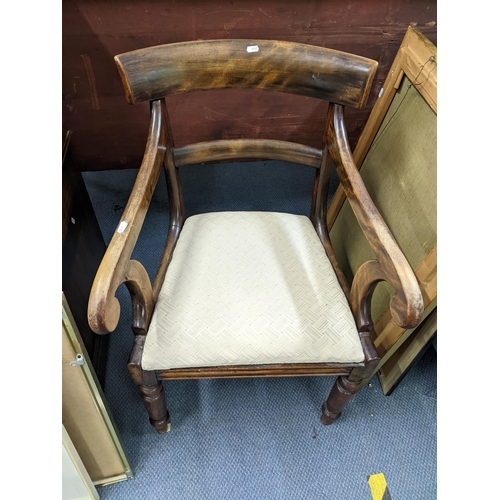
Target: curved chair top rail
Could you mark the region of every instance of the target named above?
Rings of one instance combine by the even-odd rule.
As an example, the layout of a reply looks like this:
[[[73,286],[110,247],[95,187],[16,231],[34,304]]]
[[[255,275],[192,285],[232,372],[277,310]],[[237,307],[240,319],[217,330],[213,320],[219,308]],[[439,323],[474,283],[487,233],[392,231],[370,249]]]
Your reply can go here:
[[[216,89],[264,89],[284,92],[322,99],[339,104],[362,108],[366,103],[378,63],[370,59],[326,48],[286,41],[254,40],[242,40],[234,39],[184,42],[155,46],[121,54],[115,57],[129,103],[134,104],[158,99],[168,95],[194,91]]]

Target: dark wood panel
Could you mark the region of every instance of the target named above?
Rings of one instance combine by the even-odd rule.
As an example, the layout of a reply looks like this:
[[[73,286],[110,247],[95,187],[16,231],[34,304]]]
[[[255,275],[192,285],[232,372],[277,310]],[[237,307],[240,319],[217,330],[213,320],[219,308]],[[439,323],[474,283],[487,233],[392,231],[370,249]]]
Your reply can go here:
[[[104,241],[82,176],[75,165],[72,152],[72,138],[69,134],[63,137],[62,202],[62,288],[74,319],[91,360],[102,387],[104,387],[107,356],[109,341],[109,336],[98,336],[90,328],[87,318],[87,306],[93,279],[106,249]]]
[[[346,110],[346,121],[350,143],[354,147],[408,26],[414,23],[432,42],[436,43],[436,1],[409,0],[311,1],[200,0],[182,3],[174,0],[155,1],[63,0],[63,86],[63,117],[67,126],[75,132],[73,142],[75,159],[84,170],[138,167],[144,150],[149,118],[148,105],[128,107],[113,57],[117,54],[153,45],[200,39],[243,38],[288,40],[341,50],[378,60],[379,67],[367,107],[362,110]],[[255,104],[248,108],[249,91],[233,91],[223,98],[214,91],[191,95],[173,96],[167,99],[176,147],[208,139],[238,138],[251,132],[251,137],[293,141],[320,148],[326,105],[314,99],[295,100],[295,96],[269,94],[263,91],[255,96]],[[230,117],[250,112],[250,117],[235,124],[230,124]]]

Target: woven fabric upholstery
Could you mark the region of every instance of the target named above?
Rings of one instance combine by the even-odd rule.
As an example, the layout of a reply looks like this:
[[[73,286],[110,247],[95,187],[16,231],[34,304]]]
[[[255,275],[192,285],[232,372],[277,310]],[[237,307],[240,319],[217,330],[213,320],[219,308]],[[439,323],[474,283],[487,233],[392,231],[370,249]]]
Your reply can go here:
[[[142,365],[145,370],[197,367],[285,363],[362,362],[364,357],[354,320],[347,301],[315,230],[307,217],[281,213],[263,212],[219,212],[192,216],[187,219],[182,230],[157,302],[145,343]]]

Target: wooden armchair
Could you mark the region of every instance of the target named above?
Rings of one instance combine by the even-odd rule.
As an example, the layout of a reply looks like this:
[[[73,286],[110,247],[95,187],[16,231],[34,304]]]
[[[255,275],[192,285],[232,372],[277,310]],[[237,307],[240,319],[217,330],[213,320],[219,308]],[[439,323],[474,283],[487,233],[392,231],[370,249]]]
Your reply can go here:
[[[395,290],[390,309],[395,321],[404,328],[414,327],[422,317],[423,301],[415,276],[370,197],[353,162],[343,119],[343,106],[364,107],[377,66],[377,61],[329,49],[289,42],[256,40],[214,40],[177,43],[137,50],[115,57],[129,104],[150,101],[151,121],[144,158],[129,200],[95,278],[89,302],[88,320],[95,333],[113,332],[119,320],[120,308],[114,292],[124,282],[132,298],[134,342],[128,366],[134,382],[138,385],[152,425],[160,434],[170,430],[170,417],[165,404],[162,380],[202,378],[336,375],[336,382],[322,409],[321,422],[329,424],[338,417],[363,380],[372,376],[379,359],[371,339],[370,299],[378,282],[387,280]],[[184,92],[228,88],[276,90],[329,101],[322,150],[284,141],[247,139],[210,141],[174,148],[164,96]],[[316,172],[312,193],[310,217],[272,212],[226,212],[199,214],[186,219],[178,171],[179,167],[203,162],[258,158],[284,160],[311,166]],[[327,195],[331,165],[335,166],[346,195],[377,259],[361,265],[350,288],[335,260],[326,224]],[[153,284],[143,266],[130,258],[162,167],[166,173],[169,200],[170,226],[165,249]]]

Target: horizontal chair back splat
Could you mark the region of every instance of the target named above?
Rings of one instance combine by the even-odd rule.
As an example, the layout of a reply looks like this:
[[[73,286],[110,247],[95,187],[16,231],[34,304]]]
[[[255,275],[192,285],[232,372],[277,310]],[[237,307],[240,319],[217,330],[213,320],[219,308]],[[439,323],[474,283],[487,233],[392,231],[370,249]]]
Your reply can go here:
[[[208,41],[184,42],[142,49],[115,57],[125,88],[127,100],[132,104],[156,99],[169,95],[201,90],[224,89],[261,89],[279,91],[322,99],[361,109],[366,103],[377,65],[375,61],[341,52],[314,46],[283,41],[253,40],[212,40]]]
[[[115,330],[120,312],[115,290],[124,282],[132,295],[134,341],[128,368],[141,394],[152,425],[160,434],[170,430],[170,416],[166,408],[162,381],[174,379],[337,375],[337,380],[322,409],[322,423],[332,424],[364,381],[372,376],[379,359],[371,339],[370,300],[377,282],[387,281],[396,289],[391,310],[399,325],[407,329],[418,324],[422,312],[420,291],[408,263],[367,193],[353,163],[344,128],[343,106],[362,107],[366,104],[378,62],[327,48],[282,41],[256,40],[213,40],[177,43],[141,49],[114,57],[130,104],[150,102],[151,124],[145,153],[131,196],[96,276],[88,307],[89,324],[97,334]],[[203,142],[176,148],[173,142],[165,96],[193,91],[235,88],[285,92],[329,101],[321,149],[279,140],[246,138]],[[309,216],[274,212],[245,211],[205,213],[186,218],[178,168],[207,162],[246,159],[277,159],[303,164],[315,168]],[[367,263],[355,277],[352,291],[337,263],[328,234],[326,219],[329,178],[332,167],[336,169],[358,220],[377,258]],[[130,259],[162,167],[165,171],[168,189],[170,224],[166,244],[155,279],[151,281],[142,264]]]

